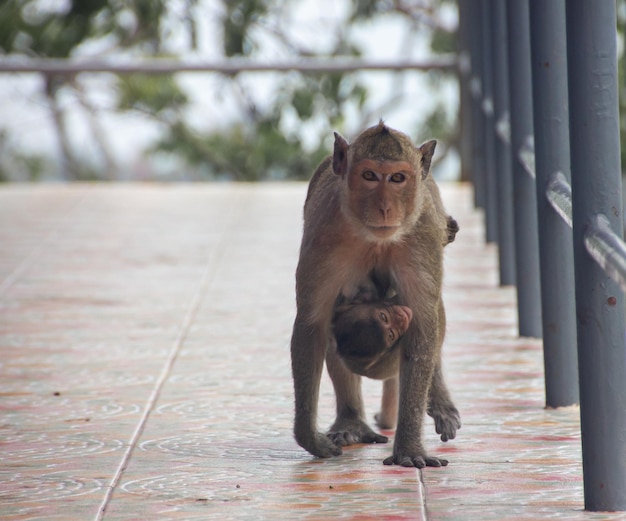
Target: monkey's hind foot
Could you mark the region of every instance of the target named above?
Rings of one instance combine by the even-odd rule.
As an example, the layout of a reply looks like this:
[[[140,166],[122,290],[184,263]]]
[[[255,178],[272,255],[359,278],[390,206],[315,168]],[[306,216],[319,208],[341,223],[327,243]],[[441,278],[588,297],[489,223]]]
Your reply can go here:
[[[398,455],[394,454],[383,461],[383,465],[399,465],[405,467],[414,467],[420,469],[427,467],[442,467],[448,465],[448,460],[441,458],[424,455],[411,456],[407,455]]]
[[[336,445],[340,447],[362,443],[388,443],[388,437],[374,432],[366,423],[359,419],[337,419],[327,434],[328,438]]]
[[[381,429],[386,430],[395,430],[397,423],[396,418],[388,418],[382,411],[374,415],[374,417],[377,426]]]

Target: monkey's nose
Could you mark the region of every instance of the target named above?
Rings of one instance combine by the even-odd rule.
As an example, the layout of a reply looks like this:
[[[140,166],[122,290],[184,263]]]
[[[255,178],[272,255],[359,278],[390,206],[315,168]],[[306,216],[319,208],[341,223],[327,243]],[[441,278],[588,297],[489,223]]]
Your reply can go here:
[[[390,215],[390,213],[391,209],[389,205],[382,205],[382,203],[379,209],[385,222],[387,221]]]

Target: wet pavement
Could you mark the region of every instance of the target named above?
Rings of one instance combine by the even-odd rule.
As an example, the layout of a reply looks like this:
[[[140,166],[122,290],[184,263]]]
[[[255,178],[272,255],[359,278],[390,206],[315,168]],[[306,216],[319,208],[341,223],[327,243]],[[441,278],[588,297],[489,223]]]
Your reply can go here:
[[[0,188],[0,512],[1,520],[258,520],[262,519],[511,520],[523,519],[626,520],[626,513],[594,514],[583,511],[578,409],[545,410],[540,340],[516,337],[515,289],[497,287],[496,249],[484,244],[481,215],[472,209],[470,188],[456,184],[443,184],[444,203],[462,227],[455,243],[446,248],[445,300],[449,319],[443,369],[464,423],[455,440],[442,444],[428,419],[425,440],[430,452],[449,458],[449,467],[421,470],[382,466],[391,445],[351,446],[341,457],[317,461],[297,446],[291,435],[293,403],[288,342],[295,313],[294,276],[301,230],[301,209],[307,187],[303,184],[96,185],[6,185]],[[331,425],[335,405],[329,378],[323,376],[319,426]],[[363,382],[368,418],[376,412],[381,392],[380,382]]]

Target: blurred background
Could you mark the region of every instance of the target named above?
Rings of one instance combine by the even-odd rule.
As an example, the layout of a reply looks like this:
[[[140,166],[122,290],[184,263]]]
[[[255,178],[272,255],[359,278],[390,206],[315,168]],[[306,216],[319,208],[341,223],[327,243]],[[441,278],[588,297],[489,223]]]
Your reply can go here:
[[[370,71],[309,75],[297,73],[244,72],[232,75],[198,72],[155,75],[139,74],[82,73],[74,75],[0,73],[0,181],[112,180],[202,181],[207,180],[259,181],[309,178],[317,163],[332,150],[333,129],[350,138],[381,118],[419,142],[433,137],[439,140],[437,155],[439,177],[458,177],[458,89],[455,70],[420,71]],[[162,57],[184,60],[244,58],[260,63],[276,63],[283,60],[347,57],[386,61],[421,60],[456,52],[457,5],[450,0],[6,0],[0,3],[0,59],[53,58],[105,59],[123,62]]]

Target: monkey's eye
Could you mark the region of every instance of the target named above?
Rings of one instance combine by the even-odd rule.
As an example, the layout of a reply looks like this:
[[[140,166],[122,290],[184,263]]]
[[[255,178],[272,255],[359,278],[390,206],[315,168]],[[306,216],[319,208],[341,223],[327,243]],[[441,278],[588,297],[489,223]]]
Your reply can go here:
[[[395,173],[390,177],[390,181],[394,183],[402,183],[406,180],[406,176],[404,173],[398,172],[399,173]]]
[[[377,176],[373,171],[367,170],[362,173],[363,180],[364,179],[368,181],[377,181]]]
[[[380,315],[381,320],[385,323],[389,322],[388,321],[387,315],[383,312],[381,312]]]
[[[392,343],[395,339],[395,335],[393,331],[391,330],[390,329],[388,336],[389,339]]]

